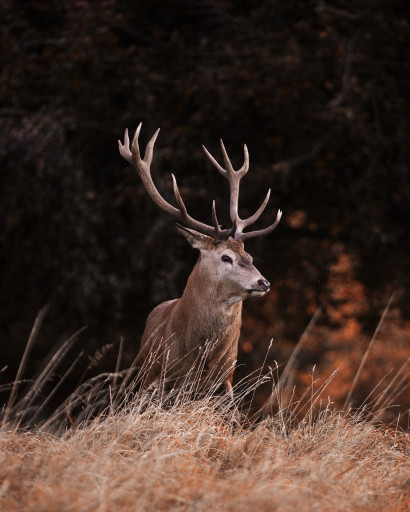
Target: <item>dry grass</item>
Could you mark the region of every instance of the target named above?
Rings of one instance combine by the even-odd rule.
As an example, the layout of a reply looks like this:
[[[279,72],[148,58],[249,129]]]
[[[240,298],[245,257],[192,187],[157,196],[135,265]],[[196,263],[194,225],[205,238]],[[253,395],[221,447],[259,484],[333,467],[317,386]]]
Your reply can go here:
[[[48,512],[85,511],[117,512],[128,511],[276,511],[406,511],[410,509],[410,434],[377,422],[378,412],[393,397],[388,386],[371,408],[367,405],[360,410],[335,412],[323,393],[330,381],[319,384],[312,381],[300,400],[289,394],[285,385],[290,375],[288,366],[273,381],[273,398],[269,407],[273,415],[254,425],[244,418],[241,424],[235,421],[231,403],[211,389],[207,395],[194,400],[200,389],[201,364],[187,376],[186,384],[180,389],[165,391],[164,380],[144,392],[139,385],[144,376],[143,370],[135,380],[132,372],[108,374],[90,380],[82,385],[48,418],[43,417],[44,402],[39,401],[43,387],[75,337],[62,345],[31,387],[23,396],[19,396],[17,381],[12,388],[7,405],[0,415],[0,511]],[[246,413],[246,400],[252,400],[259,385],[268,379],[258,372],[236,386],[236,400]],[[40,324],[39,320],[34,327],[17,376],[22,377],[30,348]]]
[[[227,413],[210,397],[194,402],[182,403],[178,400],[166,409],[152,400],[141,409],[143,398],[141,394],[131,405],[62,432],[60,419],[42,428],[29,431],[9,430],[5,425],[0,435],[1,454],[0,473],[0,511],[46,511],[185,511],[249,511],[340,510],[405,511],[409,508],[410,472],[410,436],[361,421],[360,417],[348,418],[345,414],[332,412],[328,408],[291,426],[283,415],[268,419],[253,427],[235,425],[226,420]]]

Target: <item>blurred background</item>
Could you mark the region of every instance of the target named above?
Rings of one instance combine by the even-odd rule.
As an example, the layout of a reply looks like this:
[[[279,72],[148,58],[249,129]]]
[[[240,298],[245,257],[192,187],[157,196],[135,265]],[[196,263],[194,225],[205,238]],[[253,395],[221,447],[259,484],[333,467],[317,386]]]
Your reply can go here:
[[[249,146],[251,168],[241,187],[240,210],[242,217],[256,210],[270,186],[273,193],[260,227],[269,224],[280,207],[285,213],[279,226],[270,236],[249,241],[246,248],[255,258],[255,264],[273,286],[266,299],[246,301],[236,381],[258,368],[279,365],[279,374],[300,340],[289,383],[304,389],[315,378],[321,383],[338,368],[326,392],[338,407],[343,404],[372,336],[376,335],[351,399],[359,406],[385,375],[380,391],[390,384],[397,407],[383,412],[388,420],[410,406],[408,358],[410,354],[409,270],[410,266],[410,174],[409,170],[410,6],[402,1],[293,0],[223,1],[210,0],[92,1],[2,0],[0,4],[2,50],[0,54],[0,191],[1,235],[0,384],[13,381],[38,311],[48,304],[48,311],[37,336],[24,377],[28,379],[39,372],[55,348],[84,325],[88,326],[65,359],[68,366],[78,360],[59,393],[71,392],[80,379],[115,367],[121,339],[125,342],[120,367],[129,367],[137,352],[146,317],[156,303],[180,296],[197,255],[176,231],[171,220],[150,202],[135,171],[119,155],[117,142],[127,126],[132,132],[142,120],[142,143],[146,143],[157,128],[161,127],[152,167],[154,180],[165,197],[172,201],[170,173],[174,171],[190,214],[209,224],[213,197],[223,226],[227,226],[228,185],[202,154],[202,143],[220,159],[219,138],[223,138],[235,167],[243,163],[243,143]],[[270,389],[260,389],[255,398],[262,405]],[[65,370],[62,366],[53,378],[57,382]]]

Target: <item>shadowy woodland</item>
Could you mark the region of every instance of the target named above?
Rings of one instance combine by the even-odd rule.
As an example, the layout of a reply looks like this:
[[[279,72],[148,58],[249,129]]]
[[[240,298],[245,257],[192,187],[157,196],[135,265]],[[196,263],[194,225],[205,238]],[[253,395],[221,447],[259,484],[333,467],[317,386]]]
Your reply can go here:
[[[279,374],[300,339],[289,385],[310,383],[312,374],[323,380],[337,368],[341,369],[328,388],[331,399],[342,406],[370,340],[376,335],[350,399],[353,405],[360,405],[384,376],[403,412],[410,404],[405,387],[410,340],[409,278],[410,258],[410,144],[408,92],[410,88],[410,6],[398,0],[357,3],[343,0],[241,1],[67,1],[1,0],[0,5],[2,50],[0,54],[0,191],[1,237],[0,384],[12,381],[38,311],[47,304],[49,308],[31,354],[26,379],[38,372],[50,353],[79,328],[88,325],[65,360],[68,367],[81,352],[76,366],[61,388],[62,394],[96,371],[115,368],[121,338],[125,339],[121,366],[128,366],[135,356],[147,314],[158,302],[179,296],[197,256],[165,216],[150,202],[134,170],[119,156],[117,142],[127,126],[132,132],[141,120],[143,143],[161,126],[152,168],[157,187],[172,201],[170,172],[174,172],[190,213],[205,222],[211,222],[211,200],[215,198],[223,225],[227,223],[228,186],[202,155],[201,143],[219,158],[218,138],[223,138],[234,164],[241,163],[243,142],[249,147],[251,167],[239,201],[243,216],[259,207],[268,187],[272,187],[271,205],[261,222],[269,222],[279,207],[285,212],[280,225],[269,237],[252,241],[246,246],[261,271],[272,284],[272,292],[263,300],[247,302],[241,341],[238,379],[263,365],[279,364]],[[262,405],[268,391],[261,389],[255,398]],[[398,409],[386,413],[387,421],[396,418]],[[384,311],[383,323],[375,330]]]

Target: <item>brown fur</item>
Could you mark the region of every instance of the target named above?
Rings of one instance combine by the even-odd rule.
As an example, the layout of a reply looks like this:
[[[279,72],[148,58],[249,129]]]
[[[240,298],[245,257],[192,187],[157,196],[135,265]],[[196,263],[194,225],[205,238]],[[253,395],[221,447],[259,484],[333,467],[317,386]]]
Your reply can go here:
[[[190,371],[207,344],[212,343],[212,349],[205,351],[206,357],[204,369],[206,374],[217,370],[213,375],[227,374],[222,383],[232,397],[232,379],[237,353],[241,322],[242,301],[249,296],[261,296],[269,290],[269,284],[252,264],[252,258],[243,250],[243,241],[269,233],[275,229],[283,212],[278,211],[275,221],[265,229],[243,232],[256,222],[268,204],[270,189],[258,210],[248,218],[241,219],[238,213],[239,183],[249,168],[249,157],[246,145],[244,145],[244,162],[240,169],[235,171],[221,139],[221,148],[225,165],[224,169],[203,146],[206,155],[222,176],[228,180],[230,189],[229,209],[232,227],[224,230],[219,225],[214,201],[212,209],[213,226],[197,221],[188,214],[173,174],[173,189],[178,208],[167,202],[158,191],[153,182],[150,169],[154,147],[159,131],[158,129],[148,143],[142,159],[139,146],[140,122],[130,146],[128,130],[124,133],[124,143],[118,140],[120,154],[136,169],[149,195],[155,204],[187,227],[177,225],[178,230],[185,236],[191,245],[201,251],[201,255],[189,279],[182,297],[159,305],[152,311],[147,320],[137,361],[139,367],[144,368],[145,382],[148,385],[165,372],[168,379],[179,380]]]
[[[242,301],[253,294],[262,295],[268,290],[258,288],[262,276],[252,263],[252,258],[244,251],[242,242],[231,239],[221,242],[216,242],[211,238],[186,228],[178,227],[180,231],[194,247],[200,249],[201,254],[189,278],[182,297],[162,303],[151,312],[147,320],[137,361],[139,367],[144,366],[146,372],[144,384],[149,385],[165,371],[167,378],[173,382],[180,380],[198,363],[198,358],[207,344],[211,341],[211,346],[206,354],[203,377],[210,373],[214,376],[224,374],[222,385],[232,397],[232,381],[237,354],[241,323]],[[228,255],[232,260],[232,264],[221,261],[221,255]]]

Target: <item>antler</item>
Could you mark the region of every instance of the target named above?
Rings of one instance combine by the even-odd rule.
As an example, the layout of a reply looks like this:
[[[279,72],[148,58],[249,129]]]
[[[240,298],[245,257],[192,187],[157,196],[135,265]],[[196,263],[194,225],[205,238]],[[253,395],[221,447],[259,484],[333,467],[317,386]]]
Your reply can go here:
[[[230,215],[233,226],[230,232],[234,239],[244,241],[254,237],[268,234],[276,228],[282,216],[282,211],[278,210],[276,220],[269,226],[264,229],[243,233],[245,228],[255,223],[265,209],[268,203],[271,191],[269,190],[262,204],[254,214],[246,219],[240,219],[238,212],[239,187],[241,178],[248,172],[249,166],[249,156],[247,146],[244,144],[244,162],[241,168],[237,171],[234,170],[221,138],[220,143],[225,165],[225,168],[222,167],[203,145],[202,146],[208,158],[217,169],[228,181],[230,185]]]
[[[196,220],[189,215],[186,208],[179,191],[176,180],[172,173],[173,188],[175,199],[179,207],[176,208],[165,200],[158,191],[152,179],[150,167],[152,162],[154,145],[160,130],[158,129],[151,138],[146,147],[144,158],[141,157],[138,139],[141,129],[142,123],[140,123],[136,131],[130,147],[129,140],[128,129],[125,130],[124,139],[124,145],[119,139],[119,150],[122,157],[130,163],[137,171],[147,192],[156,205],[185,225],[199,231],[216,239],[227,238],[231,233],[231,229],[222,230],[219,225],[217,220],[215,208],[215,202],[213,202],[212,214],[214,226],[208,225]]]
[[[177,208],[170,204],[161,196],[152,180],[150,167],[152,162],[154,146],[160,129],[156,131],[146,146],[144,158],[141,157],[138,139],[141,129],[142,123],[140,123],[135,133],[130,148],[128,129],[125,130],[124,139],[124,144],[119,140],[119,150],[122,157],[130,163],[137,171],[147,192],[156,205],[188,227],[195,229],[218,240],[233,236],[234,239],[243,241],[258,236],[265,235],[273,231],[280,221],[282,213],[279,209],[274,223],[264,229],[243,233],[244,229],[256,222],[266,207],[270,196],[270,189],[261,205],[255,213],[246,219],[240,219],[238,212],[239,186],[241,178],[249,171],[249,157],[246,145],[244,145],[244,163],[238,171],[234,170],[221,139],[220,142],[225,165],[224,169],[207,150],[204,145],[203,148],[207,156],[220,173],[227,179],[230,185],[230,216],[233,226],[229,229],[221,229],[217,218],[214,200],[212,206],[212,216],[214,227],[196,220],[189,215],[178,188],[175,176],[172,174],[174,196],[179,208]]]

